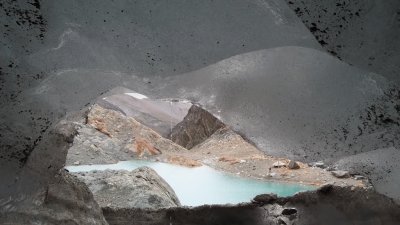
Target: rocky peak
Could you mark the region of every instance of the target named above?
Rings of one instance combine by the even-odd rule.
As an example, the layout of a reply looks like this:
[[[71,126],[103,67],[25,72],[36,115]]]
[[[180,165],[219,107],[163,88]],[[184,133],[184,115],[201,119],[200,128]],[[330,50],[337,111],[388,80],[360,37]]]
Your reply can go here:
[[[188,149],[190,149],[210,137],[214,132],[226,125],[213,115],[207,111],[196,105],[192,105],[184,119],[173,128],[170,136],[172,141]]]

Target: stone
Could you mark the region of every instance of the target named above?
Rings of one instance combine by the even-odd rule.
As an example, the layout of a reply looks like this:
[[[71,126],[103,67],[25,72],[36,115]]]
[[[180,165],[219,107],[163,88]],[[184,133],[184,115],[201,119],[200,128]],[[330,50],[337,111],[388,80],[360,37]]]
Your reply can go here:
[[[287,216],[297,214],[297,209],[293,208],[285,208],[284,210],[283,208],[282,215],[283,215]]]
[[[355,175],[354,178],[356,180],[361,180],[365,179],[365,177],[360,175]]]
[[[333,190],[334,186],[333,184],[327,183],[329,184],[325,184],[317,189],[317,191],[318,193],[327,194]]]
[[[287,218],[283,217],[279,217],[278,219],[277,217],[277,224],[280,225],[289,225],[290,224]]]
[[[335,170],[337,171],[331,171],[331,174],[334,176],[338,178],[348,178],[350,177],[350,173],[347,171],[339,170]]]
[[[292,160],[291,159],[287,166],[289,169],[299,169],[300,167],[300,166],[296,161]]]
[[[207,111],[196,105],[192,105],[184,119],[173,128],[170,136],[172,141],[185,148],[190,149],[204,141],[212,135],[213,133],[221,128],[225,127],[225,124],[223,123],[217,118]]]
[[[279,168],[287,166],[285,165],[287,164],[281,161],[277,161],[275,162],[274,162],[272,166],[275,168]]]
[[[98,171],[96,174],[92,172],[86,172],[84,176],[76,175],[85,182],[93,193],[95,199],[101,207],[122,208],[131,208],[154,209],[176,207],[181,205],[174,191],[165,180],[161,177],[152,169],[148,167],[141,167],[130,172],[125,170],[117,171],[108,170],[102,171]]]
[[[336,168],[332,167],[328,166],[330,167],[326,167],[325,170],[330,172],[331,171],[338,170]]]
[[[325,168],[325,166],[324,162],[320,161],[316,162],[311,165],[314,167]]]
[[[80,165],[80,162],[78,161],[76,161],[72,164],[75,165]]]
[[[272,194],[273,193],[269,194],[263,194],[255,196],[252,201],[254,203],[265,204],[269,204],[274,203],[277,199],[278,198],[276,194]]]

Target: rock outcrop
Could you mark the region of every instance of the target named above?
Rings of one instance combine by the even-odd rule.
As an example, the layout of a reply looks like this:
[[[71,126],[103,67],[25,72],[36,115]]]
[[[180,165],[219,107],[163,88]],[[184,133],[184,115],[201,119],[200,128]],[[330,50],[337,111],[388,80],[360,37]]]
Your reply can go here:
[[[158,175],[154,170],[148,167],[142,167],[130,172],[125,170],[115,171],[108,170],[104,171],[95,171],[83,173],[77,173],[76,175],[85,182],[93,193],[95,199],[101,207],[122,208],[139,208],[156,209],[180,206],[180,203],[175,193],[165,180]]]
[[[277,198],[278,198],[276,194],[260,194],[262,195],[258,195],[253,198],[252,202],[255,203],[262,205],[269,204],[276,202]]]
[[[104,218],[101,209],[94,199],[92,194],[84,183],[79,180],[65,171],[61,171],[49,185],[38,193],[36,195],[34,200],[25,199],[20,205],[15,207],[7,204],[7,201],[0,201],[0,224],[27,224],[35,224],[50,225],[55,224],[62,225],[77,224],[100,225],[106,225],[108,224]]]
[[[106,109],[97,105],[93,105],[87,115],[87,121],[77,123],[78,129],[72,146],[68,151],[67,159],[66,165],[72,165],[78,161],[82,164],[107,164],[130,159],[150,156],[159,154],[165,151],[175,152],[186,151],[186,149],[163,137],[153,130],[143,125],[133,118],[122,114],[123,113],[110,109]]]
[[[188,149],[190,149],[196,145],[201,143],[209,137],[216,131],[221,128],[226,126],[220,120],[207,111],[196,105],[192,105],[188,112],[183,121],[179,123],[172,129],[171,136],[171,140],[176,143]]]
[[[143,95],[126,88],[114,88],[112,94],[98,100],[97,103],[104,108],[111,109],[118,111],[129,117],[134,117],[139,122],[155,131],[161,135],[167,138],[171,131],[171,129],[183,120],[192,104],[188,101],[176,99],[151,99]]]

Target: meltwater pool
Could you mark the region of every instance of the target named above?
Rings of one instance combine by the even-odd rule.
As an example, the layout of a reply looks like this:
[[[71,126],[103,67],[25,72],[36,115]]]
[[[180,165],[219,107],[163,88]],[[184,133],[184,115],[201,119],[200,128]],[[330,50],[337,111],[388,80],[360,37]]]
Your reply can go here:
[[[122,161],[115,164],[93,165],[89,165],[69,166],[65,168],[72,172],[82,172],[96,170],[104,170],[108,169],[115,170],[126,170],[130,171],[142,166],[147,166],[152,168],[173,188],[183,206],[196,206],[208,204],[220,204],[248,202],[257,195],[265,193],[275,193],[279,196],[289,196],[299,192],[315,189],[315,187],[307,185],[300,184],[269,181],[264,181],[236,176],[222,172],[216,170],[207,166],[203,166],[194,168],[190,168],[159,162],[155,162],[140,160],[133,160],[129,161]]]

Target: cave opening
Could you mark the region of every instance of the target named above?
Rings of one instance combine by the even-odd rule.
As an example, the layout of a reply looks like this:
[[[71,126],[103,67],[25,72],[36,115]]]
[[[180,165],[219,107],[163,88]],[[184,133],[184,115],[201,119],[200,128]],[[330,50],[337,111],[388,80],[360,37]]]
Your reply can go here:
[[[250,203],[258,195],[271,194],[283,197],[292,196],[299,192],[313,190],[330,183],[339,185],[364,187],[368,184],[366,179],[355,179],[348,174],[335,175],[320,162],[312,164],[272,156],[260,150],[256,146],[219,119],[217,115],[188,100],[180,99],[153,99],[125,88],[117,88],[120,92],[112,91],[99,97],[97,101],[82,114],[68,122],[75,124],[76,130],[74,140],[68,151],[65,168],[88,185],[100,207],[121,208],[164,208],[186,206],[193,207],[205,205],[216,205]]]

